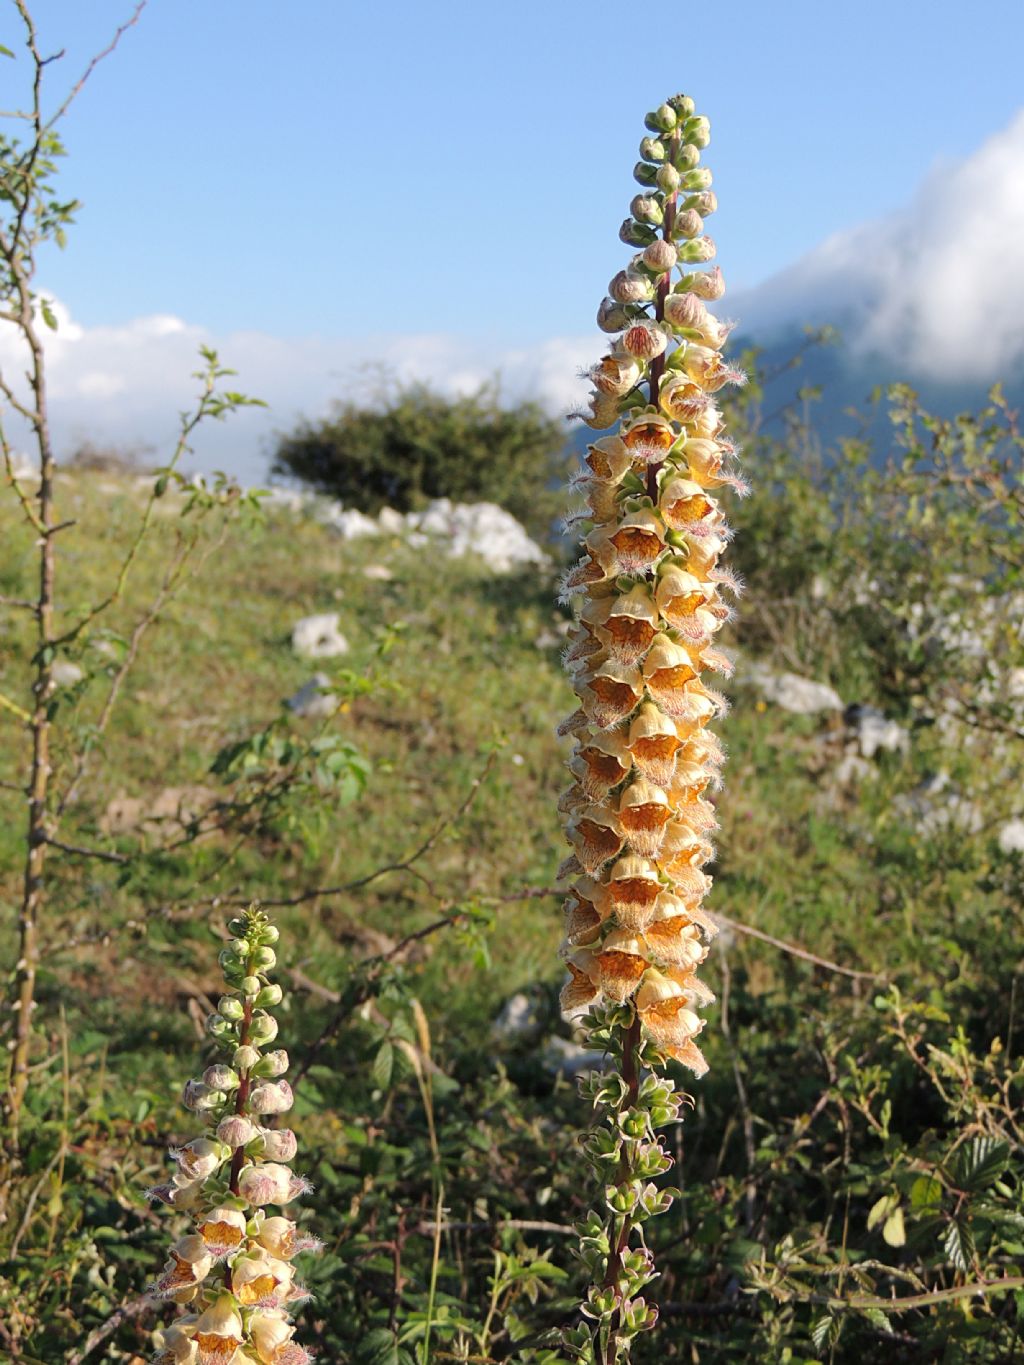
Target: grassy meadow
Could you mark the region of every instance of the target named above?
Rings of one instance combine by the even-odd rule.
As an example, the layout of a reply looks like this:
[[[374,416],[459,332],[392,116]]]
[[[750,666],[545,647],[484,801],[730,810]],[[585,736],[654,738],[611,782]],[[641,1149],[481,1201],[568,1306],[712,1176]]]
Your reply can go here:
[[[206,1064],[202,1022],[219,995],[217,951],[234,906],[259,898],[281,924],[282,1038],[297,1071],[298,1166],[317,1186],[302,1215],[326,1246],[305,1275],[314,1294],[303,1331],[325,1362],[560,1360],[544,1336],[575,1304],[572,1222],[588,1204],[573,1146],[588,1114],[575,1089],[570,1029],[558,1019],[560,897],[549,889],[565,852],[556,805],[569,750],[553,729],[575,704],[558,659],[568,612],[554,605],[556,570],[505,573],[394,537],[344,541],[314,518],[271,507],[262,518],[211,515],[189,565],[211,553],[150,624],[61,826],[66,849],[52,848],[24,1170],[0,1237],[0,1354],[22,1362],[143,1361],[156,1317],[139,1296],[161,1266],[175,1217],[143,1196],[166,1172],[165,1143],[190,1135],[179,1087]],[[718,996],[702,1039],[712,1072],[689,1087],[694,1107],[670,1136],[682,1195],[657,1227],[662,1325],[638,1358],[687,1361],[1007,1361],[1022,1358],[1023,1294],[963,1291],[1018,1272],[1024,1244],[1021,1186],[1020,896],[1024,865],[1000,831],[1020,815],[1021,737],[1000,684],[981,708],[948,707],[951,681],[978,697],[989,664],[1018,668],[1019,640],[1001,605],[1014,584],[984,557],[1020,534],[961,499],[959,517],[921,518],[921,504],[849,460],[840,492],[773,446],[754,444],[734,557],[749,583],[728,643],[739,654],[732,713],[719,728],[729,753],[710,908],[725,921],[704,973]],[[57,691],[57,792],[62,790],[176,546],[182,498],[166,495],[119,600],[66,653],[83,675]],[[147,487],[122,472],[63,471],[57,602],[69,618],[104,595],[136,528]],[[16,716],[0,712],[0,961],[13,963],[23,853],[25,750]],[[744,673],[752,662],[832,685],[844,703],[878,708],[906,739],[865,757],[855,718],[835,709],[795,715]],[[907,624],[972,598],[991,600],[996,641],[979,656]],[[0,499],[0,592],[32,596],[33,539],[9,490]],[[25,614],[0,606],[0,692],[24,699],[32,650]],[[289,644],[296,620],[334,611],[351,650],[338,659],[302,660]],[[338,711],[326,719],[299,718],[282,706],[320,668],[337,687]],[[906,472],[942,500],[934,456]],[[507,1001],[521,991],[522,1027],[494,1026]],[[85,1357],[76,1355],[122,1304],[127,1311]],[[894,1294],[922,1299],[896,1314],[878,1306]],[[949,557],[977,537],[967,568]]]

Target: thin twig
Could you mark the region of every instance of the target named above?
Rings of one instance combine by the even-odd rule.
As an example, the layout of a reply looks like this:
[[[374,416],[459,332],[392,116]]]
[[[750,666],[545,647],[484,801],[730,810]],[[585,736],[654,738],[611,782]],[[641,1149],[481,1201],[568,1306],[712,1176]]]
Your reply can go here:
[[[80,1365],[100,1345],[111,1336],[126,1322],[132,1321],[152,1311],[156,1306],[155,1302],[147,1296],[141,1296],[124,1304],[106,1321],[91,1332],[81,1349],[68,1356],[66,1365]]]

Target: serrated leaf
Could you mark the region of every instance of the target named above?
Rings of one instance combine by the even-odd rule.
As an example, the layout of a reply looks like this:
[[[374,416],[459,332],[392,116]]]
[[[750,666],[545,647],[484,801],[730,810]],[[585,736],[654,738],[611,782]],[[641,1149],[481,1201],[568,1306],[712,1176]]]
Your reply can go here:
[[[390,1041],[384,1040],[377,1052],[372,1065],[372,1076],[375,1087],[383,1090],[388,1088],[392,1076],[394,1061],[394,1049]]]
[[[864,1316],[873,1326],[887,1334],[892,1334],[894,1330],[888,1314],[882,1310],[877,1308],[867,1308],[862,1311]]]
[[[810,1330],[811,1338],[816,1350],[822,1351],[828,1344],[833,1321],[832,1316],[826,1314],[812,1323]]]
[[[1008,1143],[989,1137],[977,1137],[959,1151],[956,1162],[956,1175],[961,1188],[972,1190],[983,1189],[1001,1176],[1009,1164],[1010,1150]]]
[[[974,1254],[973,1236],[966,1225],[954,1221],[949,1224],[943,1240],[943,1248],[948,1258],[955,1268],[961,1271],[970,1270]]]
[[[906,1244],[906,1235],[902,1209],[898,1204],[886,1220],[882,1230],[882,1235],[885,1242],[892,1247],[900,1247]]]
[[[399,1358],[398,1344],[394,1334],[389,1329],[381,1328],[370,1331],[363,1338],[358,1358],[362,1365],[397,1365]]]

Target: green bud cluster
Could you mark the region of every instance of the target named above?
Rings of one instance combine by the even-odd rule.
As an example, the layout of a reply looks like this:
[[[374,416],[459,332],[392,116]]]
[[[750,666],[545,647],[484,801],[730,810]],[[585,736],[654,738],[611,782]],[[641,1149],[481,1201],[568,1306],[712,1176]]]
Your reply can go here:
[[[643,1223],[668,1209],[679,1191],[658,1183],[673,1163],[655,1131],[678,1121],[683,1102],[672,1081],[653,1070],[664,1064],[664,1056],[648,1037],[635,1044],[628,1031],[633,1012],[626,1006],[595,1007],[585,1019],[590,1044],[607,1048],[612,1067],[584,1075],[579,1086],[581,1095],[591,1103],[597,1117],[580,1144],[602,1194],[601,1202],[574,1226],[578,1239],[576,1254],[591,1281],[580,1310],[584,1321],[562,1332],[563,1345],[572,1357],[589,1365],[603,1365],[628,1358],[632,1339],[657,1325],[658,1308],[643,1297],[644,1289],[657,1277],[653,1257],[644,1244]],[[624,1057],[624,1048],[632,1049],[632,1062]]]
[[[156,1334],[153,1365],[220,1365],[227,1360],[263,1365],[308,1365],[310,1354],[295,1341],[290,1311],[308,1295],[294,1277],[293,1256],[320,1247],[316,1239],[301,1235],[294,1221],[280,1213],[267,1213],[266,1205],[282,1207],[311,1186],[289,1168],[298,1144],[291,1130],[273,1126],[274,1118],[292,1107],[292,1090],[283,1077],[290,1063],[283,1049],[264,1051],[277,1037],[278,1025],[270,1010],[284,999],[281,987],[268,979],[277,962],[278,930],[255,905],[228,925],[233,938],[218,956],[227,988],[205,1026],[222,1055],[185,1086],[182,1104],[205,1122],[204,1132],[170,1153],[177,1167],[170,1181],[149,1191],[150,1197],[193,1216],[193,1231],[173,1243],[169,1259],[150,1292],[188,1309],[169,1327]]]

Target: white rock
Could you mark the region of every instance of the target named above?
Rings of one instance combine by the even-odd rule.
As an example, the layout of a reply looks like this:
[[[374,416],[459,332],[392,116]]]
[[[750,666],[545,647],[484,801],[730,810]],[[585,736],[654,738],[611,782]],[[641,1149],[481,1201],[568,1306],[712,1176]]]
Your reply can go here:
[[[878,751],[895,752],[908,752],[910,741],[909,732],[878,709],[867,705],[853,704],[846,711],[846,722],[854,737],[861,754],[866,759],[872,759]]]
[[[363,576],[368,579],[378,581],[391,581],[394,576],[390,569],[386,566],[381,564],[368,564],[363,567]]]
[[[261,506],[271,510],[280,510],[299,515],[305,512],[311,500],[311,495],[301,491],[273,486],[265,491],[265,495],[260,500]]]
[[[541,1021],[535,1004],[525,992],[518,992],[506,1000],[492,1027],[492,1032],[497,1039],[506,1042],[513,1042],[527,1037],[535,1033],[539,1029]]]
[[[291,638],[292,647],[296,653],[306,657],[317,658],[335,657],[349,651],[348,642],[338,629],[338,613],[327,613],[306,617],[297,622],[293,628]]]
[[[788,672],[777,674],[760,664],[750,663],[739,670],[737,676],[740,683],[745,682],[757,688],[765,700],[769,701],[794,714],[814,714],[825,711],[842,711],[843,703],[837,692],[831,686]]]
[[[311,679],[286,701],[285,705],[296,715],[302,718],[323,719],[334,714],[338,706],[338,696],[323,690],[330,686],[330,679],[323,672],[316,672]]]
[[[392,508],[386,507],[380,510],[378,517],[378,525],[381,532],[391,535],[400,534],[406,529],[406,520],[401,513]]]
[[[422,535],[437,537],[445,553],[453,557],[474,554],[483,558],[495,572],[505,572],[528,564],[545,565],[549,562],[547,555],[527,534],[521,524],[504,509],[492,503],[455,504],[446,498],[433,500],[423,512],[410,514],[406,519],[408,527]]]
[[[541,1065],[551,1073],[574,1076],[583,1071],[602,1068],[606,1055],[599,1051],[586,1049],[582,1045],[556,1035],[547,1040],[540,1056]]]
[[[977,804],[967,798],[953,785],[947,772],[939,771],[923,781],[909,793],[896,799],[895,806],[911,819],[922,834],[932,835],[951,830],[974,834],[979,832],[983,824],[983,816]]]
[[[368,536],[380,535],[380,528],[377,522],[356,509],[343,509],[340,504],[334,503],[321,508],[318,513],[318,519],[333,530],[345,540],[350,540]]]
[[[59,658],[51,665],[51,675],[56,686],[61,687],[70,687],[81,681],[85,675],[83,669],[77,664],[67,659]]]
[[[1001,851],[1007,854],[1019,853],[1024,855],[1024,819],[1017,818],[1008,822],[1001,827],[998,837],[998,844]]]
[[[844,755],[836,765],[833,775],[835,780],[839,785],[852,786],[873,775],[875,771],[865,759],[854,753],[849,753]]]

